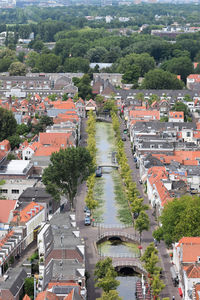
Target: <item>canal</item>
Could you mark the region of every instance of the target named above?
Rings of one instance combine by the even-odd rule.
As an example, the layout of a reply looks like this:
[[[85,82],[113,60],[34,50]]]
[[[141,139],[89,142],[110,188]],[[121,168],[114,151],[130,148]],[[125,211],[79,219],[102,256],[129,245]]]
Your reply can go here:
[[[94,213],[94,220],[99,232],[98,234],[101,234],[101,228],[118,228],[132,225],[132,218],[128,208],[128,204],[119,173],[117,169],[109,167],[108,166],[113,164],[112,158],[113,154],[116,150],[114,131],[111,123],[97,122],[96,125],[96,137],[97,157],[97,165],[106,165],[107,167],[102,167],[102,177],[96,179],[94,194],[95,198],[100,204]],[[121,242],[106,241],[98,245],[98,251],[101,257],[111,256],[112,257],[139,257],[139,251],[137,245],[133,243]],[[136,282],[139,278],[139,275],[133,272],[123,272],[118,275],[117,279],[121,282],[118,288],[119,295],[126,300],[132,300],[136,299],[135,295],[136,287]]]

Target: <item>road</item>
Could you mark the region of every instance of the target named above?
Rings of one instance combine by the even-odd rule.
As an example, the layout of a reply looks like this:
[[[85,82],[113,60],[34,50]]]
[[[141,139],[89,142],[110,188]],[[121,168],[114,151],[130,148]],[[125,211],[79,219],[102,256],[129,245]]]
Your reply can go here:
[[[171,277],[170,268],[172,265],[164,242],[163,241],[158,244],[157,248],[159,252],[160,263],[163,270],[163,278],[162,278],[166,286],[163,290],[160,296],[163,298],[168,296],[171,300],[174,295],[175,299],[181,299],[181,298],[178,292],[178,288],[173,286],[173,283]],[[129,165],[132,171],[132,175],[133,181],[135,181],[137,185],[137,187],[141,195],[144,199],[144,203],[149,205],[149,202],[147,197],[145,193],[144,192],[143,186],[139,182],[140,177],[139,176],[139,172],[137,168],[136,170],[136,165],[133,160],[133,157],[131,149],[131,144],[127,137],[127,140],[124,142],[125,150],[128,160]],[[152,214],[152,210],[151,208],[147,211],[150,221],[150,228],[148,231],[144,231],[142,237],[142,245],[143,249],[145,249],[149,243],[153,241],[152,233],[156,226],[156,222],[154,217]]]

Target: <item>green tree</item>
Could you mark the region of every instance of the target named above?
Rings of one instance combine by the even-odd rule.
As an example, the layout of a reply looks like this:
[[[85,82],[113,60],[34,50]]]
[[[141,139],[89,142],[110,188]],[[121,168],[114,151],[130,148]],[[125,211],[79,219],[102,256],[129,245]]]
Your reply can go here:
[[[67,72],[82,72],[87,73],[89,69],[89,60],[79,57],[69,57],[71,58],[66,58],[64,65],[64,71]]]
[[[12,76],[24,76],[26,73],[26,68],[25,64],[24,64],[20,62],[13,62],[10,66],[8,70],[9,71],[9,75]]]
[[[23,135],[29,132],[29,128],[26,124],[22,123],[23,124],[18,124],[16,130],[16,134],[21,135]]]
[[[50,126],[54,124],[53,121],[54,120],[50,117],[46,115],[45,115],[41,116],[41,117],[39,121],[40,124],[46,127],[46,126]]]
[[[20,144],[22,141],[22,140],[19,135],[15,134],[16,135],[13,135],[9,137],[8,138],[9,141],[11,146],[11,149],[18,148]]]
[[[175,75],[167,71],[165,71],[161,69],[154,69],[156,70],[152,70],[145,74],[144,79],[142,83],[141,87],[145,89],[182,89],[184,85],[182,81],[178,80]]]
[[[43,182],[45,185],[48,192],[53,195],[55,199],[59,199],[61,194],[65,194],[70,202],[72,207],[74,205],[73,201],[77,191],[78,184],[87,178],[93,171],[92,158],[88,150],[84,148],[80,147],[75,148],[71,147],[72,148],[62,149],[59,152],[53,153],[50,159],[50,163],[48,167],[44,170],[43,175]]]
[[[84,74],[82,78],[81,79],[73,78],[73,81],[78,88],[78,96],[82,98],[83,99],[87,98],[91,98],[92,96],[92,88],[90,84],[91,82],[90,78],[88,74]]]
[[[91,62],[104,62],[104,58],[105,58],[108,52],[107,52],[106,48],[99,46],[97,46],[97,47],[89,49],[87,52],[85,57]]]
[[[152,282],[151,287],[153,294],[155,300],[158,299],[159,296],[161,291],[164,289],[165,285],[161,279],[160,278],[159,274],[155,274],[153,277],[153,281]]]
[[[110,290],[108,293],[104,292],[103,293],[101,297],[99,298],[96,299],[98,300],[122,300],[121,296],[120,298],[118,292],[115,290]]]
[[[123,75],[122,77],[122,81],[123,83],[132,84],[136,85],[138,81],[140,74],[140,70],[138,66],[136,65],[134,65],[126,71]]]
[[[38,59],[36,63],[36,67],[40,72],[55,73],[56,73],[56,70],[61,63],[61,61],[60,57],[59,57],[54,54],[41,54]]]
[[[162,64],[161,63],[161,68],[166,71],[179,75],[181,75],[181,79],[185,82],[186,82],[186,79],[189,74],[193,73],[193,65],[191,59],[187,56],[175,58],[173,58],[170,60],[168,60]]]
[[[28,66],[32,68],[34,68],[36,65],[37,61],[39,58],[39,54],[36,52],[34,51],[32,51],[28,53],[27,56],[26,62],[27,66]]]
[[[155,274],[159,274],[161,270],[161,268],[157,266],[157,264],[159,261],[159,259],[156,253],[153,251],[150,256],[149,259],[146,260],[145,264],[145,268],[148,273],[152,275]]]
[[[172,201],[168,202],[165,206],[161,215],[160,220],[163,226],[155,230],[153,234],[157,240],[157,235],[161,239],[165,241],[167,245],[171,245],[173,243],[178,241],[181,237],[186,236],[200,236],[200,218],[198,212],[200,208],[200,198],[197,196],[191,197],[193,196],[183,196],[177,200],[176,198]]]
[[[152,253],[155,252],[153,253],[158,254],[158,251],[155,247],[154,243],[153,242],[149,244],[146,249],[144,253],[141,258],[141,261],[144,261],[146,263],[150,258]]]
[[[26,294],[33,299],[34,295],[34,278],[32,277],[27,277],[26,279],[25,277],[24,288],[25,294]]]
[[[107,270],[111,270],[112,272],[112,277],[117,277],[117,273],[114,268],[112,264],[112,259],[109,257],[106,258],[106,259],[98,261],[95,267],[94,275],[95,277],[95,281],[98,281],[96,280],[101,279],[105,277],[107,272],[109,271]]]
[[[7,136],[12,136],[16,131],[17,123],[12,112],[7,110],[0,107],[0,141],[1,141],[5,139],[9,137]]]
[[[138,218],[136,219],[135,224],[135,229],[138,230],[138,231],[140,235],[140,244],[141,242],[141,237],[142,233],[144,230],[148,230],[150,224],[148,215],[143,211],[141,211]]]
[[[114,276],[113,278],[113,274],[111,269],[108,269],[105,275],[105,277],[101,278],[99,278],[95,286],[103,289],[103,291],[107,293],[111,290],[115,290],[118,286],[120,283],[120,281],[116,280]]]

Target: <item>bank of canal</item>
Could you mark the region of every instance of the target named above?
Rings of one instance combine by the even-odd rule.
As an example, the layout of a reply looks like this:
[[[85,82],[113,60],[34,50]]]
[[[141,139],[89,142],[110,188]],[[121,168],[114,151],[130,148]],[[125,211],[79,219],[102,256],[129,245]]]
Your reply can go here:
[[[122,227],[127,224],[132,225],[132,219],[122,182],[118,170],[108,167],[103,167],[103,174],[101,178],[96,178],[94,194],[95,199],[99,202],[99,206],[94,212],[94,222],[99,224],[103,227],[111,227],[113,228]],[[96,137],[97,157],[97,165],[112,165],[112,153],[116,151],[115,139],[113,127],[111,123],[96,122]],[[113,245],[110,241],[107,241],[97,246],[101,256],[120,257],[124,255],[128,257],[138,257],[138,246],[130,243],[121,243]],[[120,282],[120,286],[118,288],[119,295],[126,300],[135,300],[135,291],[136,281],[139,279],[138,274],[125,274],[120,274],[117,278]]]

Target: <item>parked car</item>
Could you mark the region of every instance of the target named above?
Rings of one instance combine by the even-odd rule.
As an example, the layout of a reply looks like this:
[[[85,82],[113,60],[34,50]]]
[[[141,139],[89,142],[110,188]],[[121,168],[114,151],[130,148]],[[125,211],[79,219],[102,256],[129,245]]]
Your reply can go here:
[[[139,182],[141,185],[143,183],[141,179],[140,178]]]
[[[96,177],[101,177],[102,175],[102,168],[98,166],[96,170]]]
[[[122,141],[126,141],[126,137],[123,136],[122,139]]]
[[[85,212],[90,209],[86,206],[84,208],[84,212]]]
[[[91,212],[88,208],[85,212],[85,216],[88,217],[92,216],[91,215]]]
[[[84,222],[85,226],[90,225],[91,225],[91,221],[89,216],[86,216]]]

